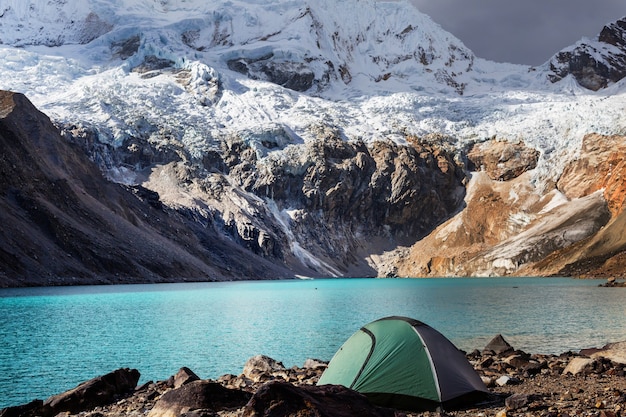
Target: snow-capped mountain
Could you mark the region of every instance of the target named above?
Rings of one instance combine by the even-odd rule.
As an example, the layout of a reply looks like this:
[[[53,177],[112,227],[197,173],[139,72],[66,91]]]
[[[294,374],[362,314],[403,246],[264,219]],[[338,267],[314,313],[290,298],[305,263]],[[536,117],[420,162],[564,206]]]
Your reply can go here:
[[[605,26],[596,39],[592,40],[583,39],[576,44],[559,52],[549,62],[550,72],[548,76],[552,82],[557,82],[571,74],[581,86],[596,91],[609,85],[621,81],[626,75],[626,18],[625,18]]]
[[[467,202],[469,170],[485,168],[468,160],[468,151],[477,144],[492,142],[522,144],[533,157],[512,168],[513,179],[523,175],[527,184],[508,196],[528,201],[556,193],[541,206],[547,210],[569,202],[554,185],[571,160],[579,156],[585,134],[624,135],[626,131],[624,80],[618,75],[624,71],[623,20],[608,26],[597,39],[564,50],[542,66],[536,68],[484,61],[407,1],[352,0],[226,1],[179,0],[4,0],[0,6],[0,89],[22,92],[60,127],[65,139],[80,145],[111,181],[155,190],[166,207],[193,212],[200,222],[218,221],[220,232],[250,251],[308,275],[382,275],[392,262],[386,251],[413,244],[456,213]],[[499,237],[504,240],[540,218],[536,207],[519,206],[510,215],[515,226]],[[506,274],[545,255],[545,251],[524,260],[499,259],[463,273],[494,274],[494,265],[514,265],[497,271]],[[595,64],[577,67],[582,51],[595,58]],[[602,63],[606,71],[590,76]],[[516,158],[515,151],[497,164]]]
[[[301,80],[295,89],[308,90],[314,85],[319,88],[339,78],[348,83],[355,79],[376,82],[394,76],[402,79],[412,76],[454,83],[456,77],[471,69],[474,57],[462,43],[441,29],[427,17],[405,3],[386,2],[322,1],[308,3],[300,1],[255,1],[204,2],[196,0],[130,0],[70,2],[60,0],[31,2],[9,1],[1,16],[2,43],[17,46],[37,45],[56,46],[67,44],[86,44],[98,38],[109,47],[139,37],[133,45],[137,52],[135,60],[151,55],[170,59],[182,67],[185,61],[202,60],[218,67],[224,65],[255,78],[279,81],[299,72]],[[125,55],[114,47],[108,54],[100,49],[101,59],[107,60],[116,54]]]

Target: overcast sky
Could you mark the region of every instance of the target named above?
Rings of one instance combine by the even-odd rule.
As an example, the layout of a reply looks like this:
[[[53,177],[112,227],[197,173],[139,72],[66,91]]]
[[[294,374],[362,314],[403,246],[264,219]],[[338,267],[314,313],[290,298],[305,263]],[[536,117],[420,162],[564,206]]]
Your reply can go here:
[[[584,37],[592,38],[599,34],[604,25],[626,16],[626,0],[412,0],[420,11],[428,15],[437,23],[457,37],[479,57],[501,62],[507,62],[532,65],[540,65],[561,49],[574,43]]]

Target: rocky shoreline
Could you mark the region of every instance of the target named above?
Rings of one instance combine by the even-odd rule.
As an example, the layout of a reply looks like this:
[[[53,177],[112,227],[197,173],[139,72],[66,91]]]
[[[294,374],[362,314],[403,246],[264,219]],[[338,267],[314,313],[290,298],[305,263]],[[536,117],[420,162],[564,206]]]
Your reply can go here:
[[[605,283],[598,285],[601,287],[626,287],[626,281],[619,281],[614,277],[609,277]]]
[[[121,369],[83,383],[73,389],[49,398],[0,410],[0,417],[67,417],[71,416],[90,417],[180,417],[236,417],[377,416],[413,417],[422,416],[458,416],[505,417],[521,416],[572,417],[576,416],[615,417],[626,416],[626,342],[613,343],[599,349],[594,348],[554,355],[530,354],[514,349],[499,334],[481,351],[477,350],[467,353],[467,357],[489,389],[490,395],[482,402],[463,409],[432,412],[412,412],[382,408],[372,405],[365,396],[343,387],[315,385],[327,364],[319,360],[309,359],[300,367],[287,368],[274,359],[260,355],[249,359],[240,375],[225,375],[215,380],[203,380],[188,368],[182,368],[167,380],[147,382],[138,387],[139,370]]]

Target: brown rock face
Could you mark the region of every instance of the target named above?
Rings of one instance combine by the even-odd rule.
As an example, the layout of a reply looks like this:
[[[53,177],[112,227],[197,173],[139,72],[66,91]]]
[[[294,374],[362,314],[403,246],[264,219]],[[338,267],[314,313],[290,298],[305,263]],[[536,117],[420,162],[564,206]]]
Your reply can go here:
[[[536,150],[528,147],[523,143],[514,143],[503,141],[492,140],[484,143],[475,144],[468,154],[468,158],[474,166],[469,169],[485,171],[491,179],[496,180],[507,181],[517,177],[523,173],[536,167],[540,153]]]
[[[551,258],[547,265],[555,266],[553,254],[564,248],[575,247],[607,228],[610,214],[601,195],[593,195],[561,204],[549,210],[550,197],[539,198],[535,193],[515,194],[520,200],[527,199],[535,204],[520,205],[505,194],[490,192],[479,197],[478,190],[470,190],[470,199],[466,208],[458,215],[438,228],[431,234],[413,246],[406,257],[401,258],[398,264],[398,276],[499,276],[515,274],[525,276],[541,276],[556,274],[558,270],[552,272],[523,269]],[[573,272],[559,274],[567,276],[581,275]],[[553,199],[560,198],[551,193]],[[496,182],[501,186],[508,183]],[[484,198],[493,195],[494,199]]]
[[[493,141],[475,146],[467,156],[476,166],[485,169],[473,175],[465,201],[465,209],[412,247],[407,256],[400,257],[397,266],[398,276],[439,276],[494,275],[607,277],[612,276],[623,277],[626,257],[626,215],[624,209],[626,198],[626,136],[605,136],[593,134],[584,137],[579,156],[567,165],[552,192],[535,189],[526,174],[515,175],[535,165],[537,153],[520,145],[513,147],[509,144]]]
[[[578,198],[602,189],[605,198],[613,215],[616,215],[623,211],[626,200],[626,136],[605,136],[593,134],[584,137],[580,157],[568,164],[558,182],[557,187],[570,198]]]
[[[604,136],[595,134],[586,136],[583,141],[579,157],[567,165],[557,184],[557,188],[570,198],[580,198],[600,192],[608,207],[611,217],[603,228],[590,238],[571,246],[560,249],[527,269],[520,271],[520,274],[577,276],[586,277],[623,277],[626,263],[626,216],[624,209],[626,194],[626,165],[624,161],[626,157],[626,136]]]

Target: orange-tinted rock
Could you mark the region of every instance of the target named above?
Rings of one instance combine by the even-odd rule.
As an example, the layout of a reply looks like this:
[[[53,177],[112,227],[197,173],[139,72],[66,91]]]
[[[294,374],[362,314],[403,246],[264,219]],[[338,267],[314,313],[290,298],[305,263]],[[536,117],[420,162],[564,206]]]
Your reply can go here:
[[[557,187],[570,198],[578,198],[592,193],[599,190],[604,190],[604,196],[613,215],[620,213],[623,209],[626,198],[626,136],[605,136],[593,134],[584,137],[579,157],[568,164],[558,182]]]
[[[507,181],[517,177],[527,171],[534,169],[537,164],[540,152],[527,146],[523,142],[515,143],[506,141],[492,140],[491,141],[475,144],[468,154],[468,159],[473,163],[475,170],[484,171],[488,174],[491,179],[498,180]]]

